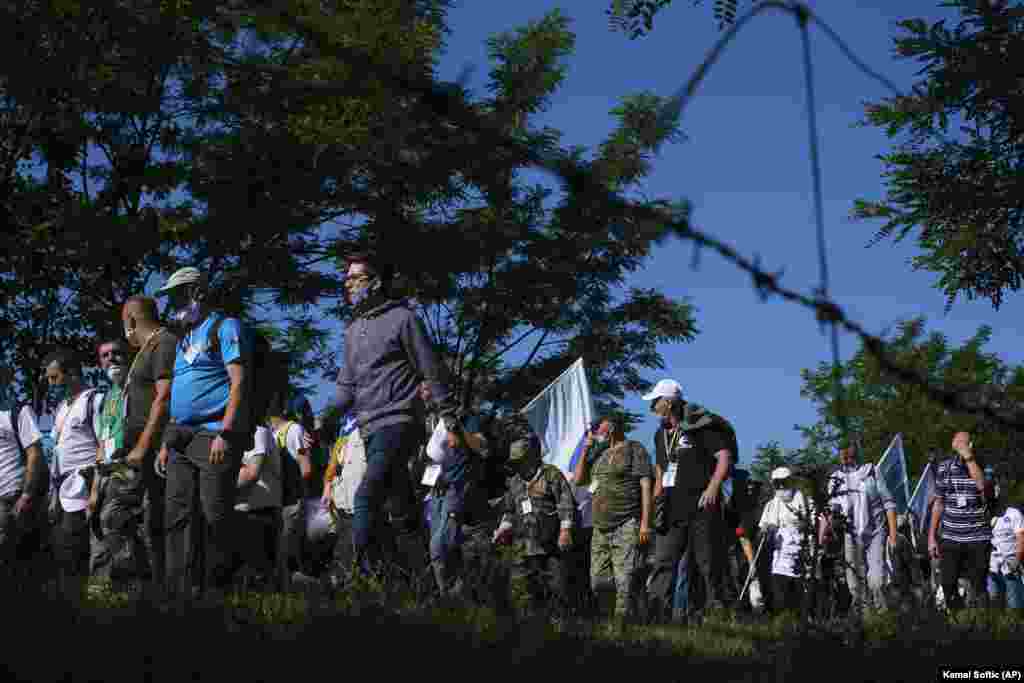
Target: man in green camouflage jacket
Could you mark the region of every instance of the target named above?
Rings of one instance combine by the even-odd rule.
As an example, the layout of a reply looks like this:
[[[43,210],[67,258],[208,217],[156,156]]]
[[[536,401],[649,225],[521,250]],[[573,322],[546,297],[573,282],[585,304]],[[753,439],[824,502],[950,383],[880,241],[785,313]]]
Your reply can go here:
[[[576,505],[570,485],[561,471],[555,466],[542,463],[540,442],[535,435],[511,443],[508,465],[514,473],[501,505],[503,516],[494,537],[495,543],[509,542],[514,538],[522,539],[524,546],[524,557],[521,568],[525,576],[533,608],[550,603],[565,610],[569,605],[569,573],[573,564],[568,556],[572,546],[572,533],[576,526]]]

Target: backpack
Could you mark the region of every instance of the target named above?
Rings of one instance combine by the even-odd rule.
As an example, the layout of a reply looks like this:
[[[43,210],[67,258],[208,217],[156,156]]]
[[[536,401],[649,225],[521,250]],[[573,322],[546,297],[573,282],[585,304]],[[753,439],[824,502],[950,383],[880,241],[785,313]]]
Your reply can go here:
[[[23,462],[27,462],[27,455],[21,439],[19,429],[20,415],[23,405],[15,402],[10,409],[10,420],[15,441]]]
[[[99,440],[95,430],[95,419],[96,407],[94,403],[94,398],[95,394],[98,390],[94,388],[83,390],[82,395],[86,400],[85,423],[94,441],[98,444]],[[109,392],[104,392],[101,398],[99,409],[102,414]],[[68,405],[68,415],[73,408],[73,404]],[[55,444],[60,435],[56,434],[54,437]],[[12,418],[12,424],[16,421]]]
[[[296,423],[287,421],[279,430],[273,432],[273,453],[279,458],[282,496],[282,507],[295,505],[304,498],[303,483],[300,466],[287,449],[287,434]]]
[[[27,467],[28,462],[27,453],[20,435],[20,429],[19,425],[20,419],[20,413],[26,404],[14,403],[10,410],[10,420],[15,441],[19,451],[22,462]],[[48,484],[48,477],[44,476],[39,479],[38,488],[44,496],[47,492],[45,488]],[[45,460],[40,467],[47,468]],[[40,491],[35,492],[40,494]]]
[[[727,506],[727,512],[735,526],[740,526],[743,520],[753,507],[754,501],[752,501],[748,489],[748,484],[750,477],[749,471],[740,469],[736,469],[733,473],[732,493]]]
[[[715,413],[711,413],[712,423],[712,427],[725,434],[733,454],[733,460],[729,468],[734,468],[739,460],[739,456],[738,441],[734,427],[727,419]]]
[[[247,388],[243,410],[246,416],[244,429],[247,439],[244,445],[244,450],[251,450],[256,447],[255,438],[256,430],[266,419],[270,401],[274,388],[282,386],[287,377],[286,370],[278,355],[273,352],[271,344],[264,334],[255,329],[245,328],[242,334],[250,334],[251,348],[250,356],[245,364],[247,375]],[[220,355],[219,331],[226,317],[222,315],[217,317],[209,332],[209,353]]]

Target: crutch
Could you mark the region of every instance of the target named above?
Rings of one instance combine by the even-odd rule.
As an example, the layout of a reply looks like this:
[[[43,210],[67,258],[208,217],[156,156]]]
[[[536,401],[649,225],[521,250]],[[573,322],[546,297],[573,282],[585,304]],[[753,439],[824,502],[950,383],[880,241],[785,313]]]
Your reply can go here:
[[[762,532],[762,536],[756,552],[750,566],[747,578],[737,601],[742,602],[747,589],[749,586],[752,579],[756,572],[757,564],[760,554],[768,537],[768,533]]]

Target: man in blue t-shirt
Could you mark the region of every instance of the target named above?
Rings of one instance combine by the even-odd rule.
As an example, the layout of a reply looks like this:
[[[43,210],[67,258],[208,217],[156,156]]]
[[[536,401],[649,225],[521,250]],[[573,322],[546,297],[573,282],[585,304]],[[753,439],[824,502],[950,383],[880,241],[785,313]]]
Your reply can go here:
[[[218,597],[231,581],[230,517],[234,507],[238,475],[249,432],[245,388],[250,342],[239,321],[211,310],[207,302],[208,278],[195,268],[183,268],[175,273],[155,295],[168,297],[167,317],[179,334],[171,388],[170,419],[159,458],[166,470],[166,492],[167,579],[172,593],[187,600],[189,584],[187,573],[189,527],[192,520],[193,492],[198,480],[200,504],[205,525],[204,548],[206,583]]]

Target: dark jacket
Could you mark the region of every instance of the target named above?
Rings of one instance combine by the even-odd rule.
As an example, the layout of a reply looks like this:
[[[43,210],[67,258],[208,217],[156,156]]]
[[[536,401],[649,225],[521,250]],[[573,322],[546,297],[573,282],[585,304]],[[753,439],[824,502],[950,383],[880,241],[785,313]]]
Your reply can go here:
[[[344,361],[337,377],[337,393],[332,405],[338,407],[343,415],[351,409],[356,414],[360,432],[365,438],[381,427],[410,422],[417,419],[417,392],[420,381],[427,381],[441,416],[454,416],[455,406],[445,381],[445,370],[431,344],[422,323],[404,301],[388,299],[368,306],[348,325],[345,335]]]

